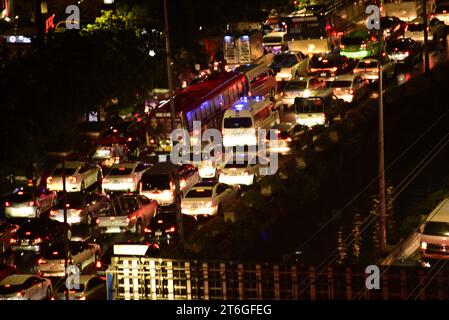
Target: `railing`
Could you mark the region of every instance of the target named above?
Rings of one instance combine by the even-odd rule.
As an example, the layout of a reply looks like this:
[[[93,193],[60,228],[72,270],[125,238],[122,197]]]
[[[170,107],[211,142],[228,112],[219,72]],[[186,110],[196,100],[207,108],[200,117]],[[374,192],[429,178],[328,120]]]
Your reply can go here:
[[[351,300],[360,299],[364,300],[413,299],[449,299],[449,272],[442,271],[434,275],[430,269],[403,267],[381,268],[380,289],[367,290],[365,282],[368,275],[363,268],[349,267],[330,267],[323,271],[311,266],[270,264],[252,264],[224,262],[207,262],[144,258],[132,258],[114,257],[112,265],[106,274],[110,281],[108,291],[111,299],[139,300],[143,299],[158,300],[279,300]]]

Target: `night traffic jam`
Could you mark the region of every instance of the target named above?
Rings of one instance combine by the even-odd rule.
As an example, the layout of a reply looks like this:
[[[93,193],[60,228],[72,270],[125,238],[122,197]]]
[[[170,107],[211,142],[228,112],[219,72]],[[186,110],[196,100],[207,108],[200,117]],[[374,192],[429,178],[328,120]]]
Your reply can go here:
[[[331,0],[216,1],[122,0],[75,1],[0,0],[0,77],[3,139],[0,160],[0,300],[449,300],[449,173],[446,169],[449,158],[448,107],[445,99],[449,85],[449,2],[442,0],[407,1]],[[269,310],[252,306],[238,312]]]

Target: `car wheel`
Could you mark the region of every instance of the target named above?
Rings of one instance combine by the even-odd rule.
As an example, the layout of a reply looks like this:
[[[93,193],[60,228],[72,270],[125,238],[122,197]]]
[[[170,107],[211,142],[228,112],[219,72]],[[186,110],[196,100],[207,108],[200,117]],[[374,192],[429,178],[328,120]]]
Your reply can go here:
[[[72,234],[72,232],[70,228],[67,230],[67,239],[70,240],[71,240]]]
[[[40,218],[40,214],[41,214],[39,206],[36,210],[35,215],[36,219]]]
[[[136,222],[135,230],[135,234],[140,235],[142,234],[142,223],[140,219]]]
[[[47,300],[51,300],[52,296],[52,291],[50,287],[47,288],[46,298]]]
[[[85,191],[85,184],[84,180],[81,184],[80,191],[83,192]]]

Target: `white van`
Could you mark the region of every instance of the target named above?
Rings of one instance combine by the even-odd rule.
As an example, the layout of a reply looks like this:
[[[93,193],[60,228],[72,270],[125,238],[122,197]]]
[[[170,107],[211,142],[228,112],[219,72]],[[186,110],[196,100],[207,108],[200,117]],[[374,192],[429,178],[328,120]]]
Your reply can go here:
[[[241,146],[245,145],[249,146],[253,146],[257,145],[258,131],[260,129],[265,129],[267,130],[274,125],[279,123],[279,114],[274,108],[274,103],[268,99],[261,97],[245,97],[234,103],[232,107],[225,112],[222,123],[223,146],[227,147],[234,146]]]
[[[243,73],[246,77],[249,90],[248,91],[248,95],[255,96],[268,96],[274,100],[277,90],[277,84],[274,71],[264,63],[258,64],[248,64],[242,65],[236,68],[235,71]]]
[[[421,253],[421,258],[440,259],[449,259],[449,198],[446,198],[431,212],[422,228],[420,241]]]
[[[265,51],[268,52],[279,53],[283,51],[288,49],[288,37],[287,32],[272,32],[270,33],[269,33],[263,37],[263,46]]]

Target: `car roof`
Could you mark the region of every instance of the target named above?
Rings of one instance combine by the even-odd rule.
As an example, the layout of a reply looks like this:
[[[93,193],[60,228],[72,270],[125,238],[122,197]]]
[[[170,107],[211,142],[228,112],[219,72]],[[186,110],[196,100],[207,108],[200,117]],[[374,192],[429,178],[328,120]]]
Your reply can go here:
[[[210,181],[208,182],[200,182],[194,185],[193,188],[198,187],[212,187],[218,184],[220,182],[214,181]]]
[[[446,198],[437,205],[432,211],[429,215],[426,221],[427,222],[444,222],[449,223],[449,198]]]
[[[169,161],[165,162],[162,162],[156,163],[144,173],[144,175],[159,174],[169,174],[177,170],[179,168],[178,167]]]
[[[5,284],[14,285],[18,285],[22,284],[27,280],[30,278],[35,276],[36,275],[26,274],[13,274],[15,275],[10,275],[3,279],[0,283],[0,285],[7,285]]]
[[[131,162],[127,163],[121,163],[115,164],[111,166],[111,169],[122,168],[132,168],[136,167],[139,163],[140,162]]]

